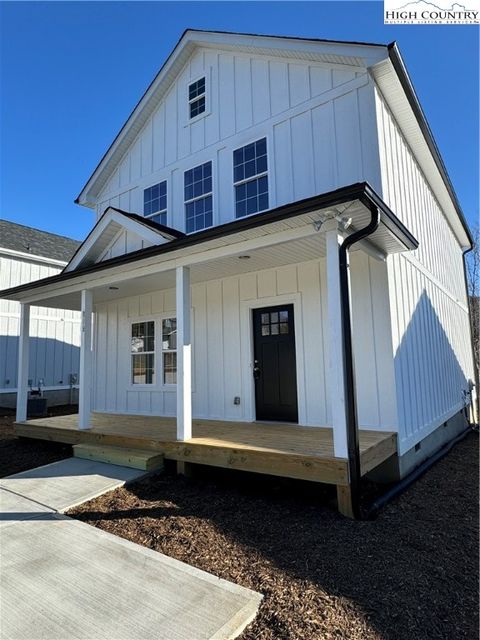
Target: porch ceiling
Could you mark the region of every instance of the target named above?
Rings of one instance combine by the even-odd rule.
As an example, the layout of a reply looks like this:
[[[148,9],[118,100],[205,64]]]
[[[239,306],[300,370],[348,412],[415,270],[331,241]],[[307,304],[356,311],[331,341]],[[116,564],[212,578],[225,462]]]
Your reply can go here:
[[[380,258],[388,254],[415,248],[417,242],[367,184],[360,184],[240,220],[122,256],[88,267],[61,274],[0,293],[0,297],[29,302],[40,305],[76,310],[80,309],[80,291],[87,288],[92,290],[95,302],[106,301],[175,287],[175,267],[191,266],[191,282],[196,283],[325,257],[325,238],[315,223],[334,216],[338,219],[352,219],[345,236],[366,226],[370,220],[370,206],[372,202],[381,210],[381,223],[369,240],[354,245],[354,250],[364,250]]]

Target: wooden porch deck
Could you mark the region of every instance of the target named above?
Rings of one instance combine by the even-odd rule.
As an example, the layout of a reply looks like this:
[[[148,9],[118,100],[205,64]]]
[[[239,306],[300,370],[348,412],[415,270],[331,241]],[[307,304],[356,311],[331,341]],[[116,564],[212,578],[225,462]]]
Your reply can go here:
[[[75,444],[83,443],[158,451],[163,453],[166,459],[292,478],[333,484],[340,486],[348,486],[348,464],[346,459],[338,458],[334,455],[332,429],[297,426],[292,424],[250,423],[198,420],[193,420],[193,438],[184,442],[177,442],[175,419],[165,417],[93,413],[92,418],[92,429],[79,431],[77,414],[28,420],[15,425],[15,433],[19,436]],[[361,469],[362,475],[373,469],[396,452],[396,433],[360,430]]]

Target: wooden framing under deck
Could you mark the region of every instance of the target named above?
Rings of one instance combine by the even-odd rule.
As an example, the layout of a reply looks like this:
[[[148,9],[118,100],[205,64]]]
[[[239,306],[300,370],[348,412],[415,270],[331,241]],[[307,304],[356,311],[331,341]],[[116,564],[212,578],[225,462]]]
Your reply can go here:
[[[132,448],[162,452],[166,459],[292,478],[333,484],[337,485],[339,496],[343,496],[348,488],[348,460],[334,456],[332,429],[299,426],[290,424],[250,423],[201,420],[193,420],[193,437],[186,441],[176,441],[176,418],[149,416],[92,413],[90,430],[79,430],[77,414],[37,419],[15,423],[15,433],[19,436],[61,442],[71,444],[86,443]],[[361,469],[362,475],[373,469],[396,452],[396,434],[388,432],[360,430]]]

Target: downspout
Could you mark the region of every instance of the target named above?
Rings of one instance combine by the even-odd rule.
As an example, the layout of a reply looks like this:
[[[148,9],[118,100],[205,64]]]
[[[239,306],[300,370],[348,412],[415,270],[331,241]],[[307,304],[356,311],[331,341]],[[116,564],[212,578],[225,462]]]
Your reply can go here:
[[[378,228],[380,221],[380,212],[377,206],[370,201],[364,202],[362,198],[363,203],[368,207],[371,213],[370,222],[363,228],[346,237],[339,250],[340,287],[343,345],[343,355],[345,378],[345,387],[344,391],[347,432],[347,441],[349,476],[353,517],[359,520],[362,516],[360,506],[360,485],[361,475],[357,409],[356,404],[356,391],[350,301],[350,291],[348,253],[352,245],[372,235]]]

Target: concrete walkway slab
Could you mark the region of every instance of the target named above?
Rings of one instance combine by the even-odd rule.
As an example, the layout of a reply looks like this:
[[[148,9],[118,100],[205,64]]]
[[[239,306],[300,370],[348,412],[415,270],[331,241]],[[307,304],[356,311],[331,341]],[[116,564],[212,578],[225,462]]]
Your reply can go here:
[[[203,640],[208,638],[218,640],[236,637],[254,617],[261,600],[261,595],[218,578],[180,562],[62,515],[54,514],[48,522],[41,518],[21,521],[2,530],[1,637],[10,640],[60,640],[65,638],[87,640]]]
[[[54,513],[52,509],[34,502],[4,489],[0,489],[0,529],[17,522],[37,517],[44,517],[50,514]]]
[[[145,471],[95,461],[73,458],[64,460],[6,477],[0,480],[0,487],[39,503],[59,512],[66,510],[145,475]]]

